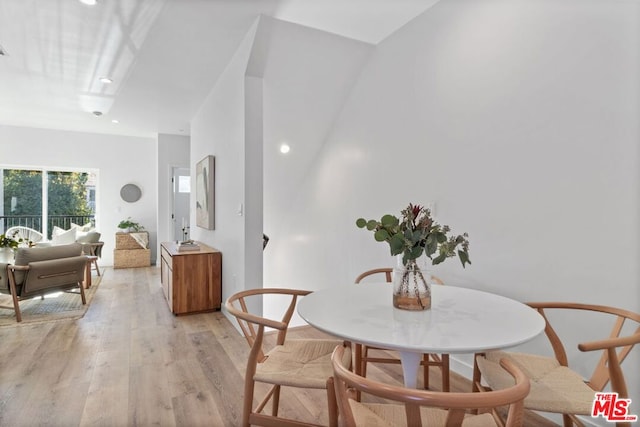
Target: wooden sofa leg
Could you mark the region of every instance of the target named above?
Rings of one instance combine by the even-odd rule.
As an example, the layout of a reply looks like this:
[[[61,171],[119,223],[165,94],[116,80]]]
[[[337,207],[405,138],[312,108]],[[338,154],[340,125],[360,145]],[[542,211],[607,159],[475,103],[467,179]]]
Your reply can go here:
[[[15,283],[15,280],[13,276],[13,272],[8,271],[10,291],[12,296],[13,304],[17,322],[21,322],[21,313],[19,305],[19,300],[17,294]]]
[[[16,318],[17,322],[21,322],[22,318],[21,317],[21,313],[17,296],[13,293],[12,294],[14,309],[14,310],[16,314]]]
[[[82,282],[78,282],[79,287],[82,301],[83,305],[86,305],[86,300],[83,283]]]

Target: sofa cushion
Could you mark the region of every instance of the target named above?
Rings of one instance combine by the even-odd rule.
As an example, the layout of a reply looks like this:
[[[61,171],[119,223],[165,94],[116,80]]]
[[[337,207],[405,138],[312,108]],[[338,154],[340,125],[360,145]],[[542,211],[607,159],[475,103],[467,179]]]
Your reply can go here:
[[[82,245],[75,242],[71,244],[45,247],[19,248],[18,249],[15,259],[15,265],[27,265],[31,262],[70,257],[81,255],[82,251]]]
[[[82,254],[82,245],[74,242],[74,243],[66,245],[51,246],[45,247],[19,248],[16,254],[14,265],[27,265],[32,262],[36,262],[62,258],[68,258],[78,256]],[[22,271],[15,271],[16,284],[23,284],[25,273]]]
[[[76,228],[72,228],[68,230],[62,230],[62,233],[54,227],[54,231],[52,234],[52,245],[61,245],[73,243],[76,241],[76,236],[77,230]]]
[[[101,236],[101,233],[94,231],[88,231],[90,232],[83,233],[77,236],[76,241],[79,243],[98,243]]]
[[[94,231],[94,226],[90,223],[88,223],[84,225],[79,225],[72,222],[71,223],[71,228],[76,228],[78,232],[87,232]]]

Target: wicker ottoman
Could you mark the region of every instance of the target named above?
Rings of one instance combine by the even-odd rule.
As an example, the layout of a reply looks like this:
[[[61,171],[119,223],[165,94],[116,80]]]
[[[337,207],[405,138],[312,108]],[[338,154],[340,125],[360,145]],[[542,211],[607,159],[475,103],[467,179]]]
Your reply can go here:
[[[116,249],[114,249],[114,268],[126,268],[145,267],[150,266],[150,249],[141,247],[140,243],[129,233],[120,233],[116,233]],[[137,234],[145,234],[146,240],[148,243],[148,233],[145,232]]]

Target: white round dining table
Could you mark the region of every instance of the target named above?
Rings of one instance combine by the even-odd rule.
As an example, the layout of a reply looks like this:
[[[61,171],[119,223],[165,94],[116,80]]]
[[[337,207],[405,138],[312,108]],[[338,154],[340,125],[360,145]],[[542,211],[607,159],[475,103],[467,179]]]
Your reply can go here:
[[[457,354],[482,352],[512,347],[532,339],[544,331],[545,321],[538,312],[525,304],[503,296],[473,289],[451,286],[432,286],[432,309],[421,311],[411,311],[394,308],[392,302],[392,286],[387,283],[368,283],[364,284],[348,284],[317,290],[306,296],[298,303],[297,312],[307,323],[318,329],[342,339],[361,344],[395,350],[399,352],[406,386],[415,388],[420,361],[423,353]]]

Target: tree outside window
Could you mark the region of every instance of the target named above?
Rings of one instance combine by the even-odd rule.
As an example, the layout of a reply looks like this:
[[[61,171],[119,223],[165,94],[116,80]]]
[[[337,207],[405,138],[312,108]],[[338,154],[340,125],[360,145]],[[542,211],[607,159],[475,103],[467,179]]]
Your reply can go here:
[[[47,233],[50,237],[54,225],[66,229],[70,228],[71,222],[82,224],[93,220],[95,213],[95,175],[85,172],[45,171],[38,170],[0,169],[2,182],[3,198],[3,210],[0,214],[5,229],[15,225],[24,225],[37,230],[43,233],[43,205],[47,207],[45,212]],[[43,173],[47,177],[46,186],[46,192],[43,186]]]

